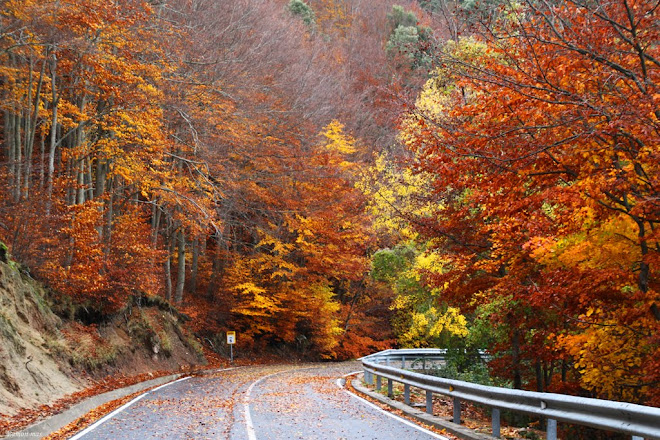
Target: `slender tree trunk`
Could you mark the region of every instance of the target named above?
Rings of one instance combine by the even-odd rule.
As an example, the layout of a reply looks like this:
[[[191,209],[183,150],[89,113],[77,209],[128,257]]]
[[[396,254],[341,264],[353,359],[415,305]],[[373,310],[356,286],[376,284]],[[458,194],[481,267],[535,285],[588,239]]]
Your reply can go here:
[[[11,144],[10,140],[12,139],[12,131],[11,126],[12,122],[10,110],[5,109],[3,112],[3,117],[4,127],[3,125],[4,133],[4,145],[7,151],[7,158],[9,162],[11,154]],[[10,165],[10,162],[7,163]]]
[[[77,160],[76,164],[77,186],[76,190],[77,194],[77,204],[83,204],[86,200],[86,186],[85,182],[86,166],[87,157],[83,156]],[[76,130],[74,140],[75,138],[73,148],[85,145],[86,139],[86,134],[83,125],[79,124]],[[87,97],[83,94],[80,100],[79,107],[80,112],[84,113],[87,101]]]
[[[544,370],[544,392],[547,392],[550,388],[552,377],[554,373],[555,361],[553,360],[548,363],[546,363]]]
[[[215,253],[214,251],[212,272],[207,288],[206,298],[213,299],[218,284],[218,280],[221,275],[222,265],[221,256],[222,236],[218,231],[215,235],[216,240]]]
[[[52,110],[50,147],[48,164],[47,185],[47,201],[46,214],[49,215],[51,210],[52,204],[54,169],[57,141],[58,109],[59,98],[57,92],[56,76],[57,62],[57,58],[55,53],[53,53],[50,66],[51,74]]]
[[[158,233],[160,226],[162,215],[162,211],[158,205],[158,201],[156,198],[153,202],[152,215],[152,244],[155,249],[158,241]]]
[[[8,149],[9,169],[9,188],[12,201],[16,203],[20,197],[21,176],[20,172],[21,162],[21,128],[22,121],[21,114],[21,107],[20,103],[12,102],[9,112],[9,123],[6,140]],[[15,53],[9,52],[9,66],[19,69],[20,68],[17,64]]]
[[[172,298],[173,289],[172,282],[172,273],[171,268],[172,256],[174,252],[175,244],[175,232],[173,232],[171,217],[168,214],[166,218],[167,224],[167,234],[165,237],[167,245],[167,257],[165,261],[165,294],[166,300],[171,302]]]
[[[168,253],[167,257],[165,261],[165,297],[167,301],[172,301],[172,289],[171,266],[171,262],[172,258],[173,246],[169,245],[168,248]]]
[[[103,165],[101,160],[97,159],[96,163],[95,178],[95,183],[92,195],[91,188],[90,190],[89,199],[100,199],[105,193],[106,179],[105,168]],[[102,242],[107,235],[106,233],[111,225],[112,218],[109,219],[110,225],[107,220],[103,225],[98,228],[99,236]],[[100,212],[107,212],[108,206],[108,200],[105,200],[99,208]],[[92,176],[91,162],[89,167],[89,175],[88,177],[91,182]],[[113,194],[109,194],[110,199]],[[108,243],[109,239],[105,242]]]
[[[86,198],[88,200],[93,200],[95,197],[95,181],[93,180],[92,161],[89,157],[86,162],[87,166],[85,176]]]
[[[66,204],[70,206],[75,204],[75,188],[71,185],[67,185],[66,190]],[[74,176],[75,167],[74,166],[73,159],[67,159],[65,176]]]
[[[636,223],[638,227],[638,237],[640,246],[641,256],[639,263],[638,286],[641,292],[647,293],[649,289],[649,282],[651,271],[650,264],[645,260],[649,252],[649,247],[644,220],[638,218],[633,216],[633,219]],[[660,320],[660,309],[656,303],[652,303],[649,307],[650,312],[656,320]]]
[[[189,291],[194,294],[197,288],[197,282],[198,268],[199,256],[200,250],[199,239],[196,235],[192,242],[192,253],[191,272],[189,286]]]
[[[28,200],[29,196],[30,183],[32,178],[32,158],[34,150],[34,145],[36,134],[36,130],[38,123],[38,112],[47,61],[47,57],[44,57],[41,67],[34,98],[31,97],[32,88],[30,78],[29,91],[30,98],[28,99],[29,103],[34,103],[32,109],[32,115],[28,115],[26,127],[25,156],[26,161],[25,174],[23,188],[23,197]],[[31,60],[31,72],[32,70],[33,64]]]
[[[114,216],[114,195],[112,189],[114,179],[110,179],[108,183],[109,190],[108,192],[105,210],[106,210],[105,215],[106,217],[104,230],[102,234],[106,244],[106,255],[110,256],[109,255],[111,250],[112,236],[112,223]]]
[[[40,137],[40,151],[39,174],[39,188],[43,191],[45,180],[45,136],[42,134]]]
[[[537,359],[535,362],[535,371],[537,386],[537,390],[538,392],[542,392],[544,391],[543,386],[543,372],[542,368],[541,361]]]
[[[352,299],[351,302],[345,321],[344,326],[344,334],[345,336],[349,328],[350,322],[354,309],[354,307],[357,301],[362,295],[361,293],[359,294],[355,294]]]
[[[16,120],[14,114],[14,109],[5,111],[5,141],[7,149],[8,156],[9,182],[10,185],[13,184],[14,177],[16,173],[15,170],[16,163],[15,160],[15,137],[14,133],[15,129],[15,124]]]
[[[178,243],[177,263],[178,261],[177,274],[177,280],[174,303],[179,304],[182,302],[183,294],[185,283],[185,246],[186,248],[185,234],[182,226],[178,233],[177,245]]]
[[[15,150],[14,154],[15,166],[15,178],[13,192],[14,202],[17,203],[20,201],[22,178],[22,127],[24,120],[20,108],[15,115],[16,121],[14,135],[14,144]]]
[[[98,198],[104,195],[106,188],[106,183],[108,168],[107,162],[99,158],[96,162],[96,179],[94,191],[94,198]],[[91,177],[91,168],[90,170],[90,179]]]
[[[78,161],[76,168],[77,168],[77,186],[76,190],[77,196],[76,195],[77,204],[81,204],[85,203],[86,199],[85,197],[86,193],[85,188],[85,169],[86,165],[85,162],[85,158]]]
[[[32,85],[34,73],[34,60],[30,56],[28,68],[27,95],[25,108],[24,125],[24,137],[25,159],[25,171],[23,174],[26,184],[29,182],[29,167],[31,151],[29,152],[31,148],[30,137],[32,130],[32,116],[30,110],[29,110],[33,104],[33,92]],[[18,185],[17,190],[18,201],[22,198],[24,185],[23,181],[20,177],[17,182]],[[23,169],[22,160],[19,164],[19,168]]]

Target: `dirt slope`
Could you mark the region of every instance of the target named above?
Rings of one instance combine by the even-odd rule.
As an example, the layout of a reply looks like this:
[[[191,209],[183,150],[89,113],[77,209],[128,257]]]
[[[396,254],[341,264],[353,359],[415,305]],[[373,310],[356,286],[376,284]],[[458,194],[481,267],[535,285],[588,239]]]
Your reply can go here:
[[[181,322],[184,317],[156,298],[137,300],[116,315],[94,324],[62,319],[53,312],[46,299],[46,290],[16,264],[0,254],[0,423],[26,409],[38,409],[74,392],[94,386],[96,379],[131,376],[158,371],[176,371],[191,365],[198,365],[206,363],[201,348],[195,339],[184,330]]]
[[[61,320],[53,313],[45,302],[43,288],[18,269],[13,263],[0,262],[0,415],[12,415],[22,408],[34,408],[44,403],[48,403],[73,392],[85,386],[87,381],[75,378],[71,370],[57,361],[55,351],[66,344],[59,329],[62,324]]]

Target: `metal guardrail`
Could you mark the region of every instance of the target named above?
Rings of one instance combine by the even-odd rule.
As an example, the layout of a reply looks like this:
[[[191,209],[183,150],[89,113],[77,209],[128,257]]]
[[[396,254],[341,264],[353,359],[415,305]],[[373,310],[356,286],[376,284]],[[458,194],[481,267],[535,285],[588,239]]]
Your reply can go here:
[[[368,358],[378,363],[382,362],[389,365],[395,362],[401,362],[401,368],[405,369],[407,364],[411,364],[411,368],[421,365],[422,370],[426,370],[426,366],[431,367],[438,363],[443,364],[447,359],[447,349],[424,348],[420,349],[389,349],[360,358],[360,360]],[[485,350],[478,350],[479,355],[485,362],[491,359]]]
[[[547,419],[547,440],[557,440],[557,421],[632,435],[633,440],[653,439],[660,440],[660,408],[620,402],[550,393],[543,393],[510,389],[480,385],[422,374],[404,369],[408,363],[425,359],[429,362],[445,360],[446,350],[438,349],[410,349],[406,350],[387,350],[361,358],[366,382],[373,385],[375,376],[377,389],[381,389],[381,378],[387,378],[388,396],[393,397],[393,382],[404,383],[404,402],[410,405],[410,387],[416,387],[426,391],[426,412],[432,414],[432,394],[437,393],[453,398],[453,421],[460,424],[460,404],[462,400],[484,405],[492,408],[492,435],[496,438],[500,438],[500,410],[507,410],[536,416]],[[402,369],[391,365],[398,361],[402,362]]]

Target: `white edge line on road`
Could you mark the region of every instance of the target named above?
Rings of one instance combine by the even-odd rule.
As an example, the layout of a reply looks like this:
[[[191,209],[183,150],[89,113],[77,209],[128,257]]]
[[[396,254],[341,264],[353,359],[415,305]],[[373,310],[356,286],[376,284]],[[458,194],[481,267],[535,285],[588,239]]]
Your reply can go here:
[[[253,423],[249,406],[249,402],[251,393],[254,387],[259,383],[268,378],[278,374],[282,373],[282,371],[274,373],[262,377],[257,380],[250,385],[247,390],[245,395],[244,402],[244,414],[248,439],[249,440],[256,440],[256,432]]]
[[[256,433],[252,419],[250,410],[249,406],[250,396],[253,389],[256,385],[265,380],[271,377],[282,373],[306,370],[319,368],[321,367],[316,366],[312,367],[294,368],[280,371],[264,376],[255,381],[256,382],[251,383],[246,392],[244,399],[244,415],[246,426],[248,440],[257,440]]]
[[[367,400],[345,389],[341,382],[342,378],[346,379],[344,378],[363,372],[361,371],[357,371],[350,373],[346,374],[336,381],[337,386],[350,396],[358,400],[368,406],[408,426],[418,430],[427,434],[435,438],[443,440],[451,440],[448,438],[440,435],[434,432],[424,428],[403,418],[384,410],[378,406]]]
[[[184,377],[167,383],[157,387],[136,397],[119,408],[108,414],[93,424],[89,426],[72,437],[68,440],[77,440],[81,438],[115,416],[143,398],[149,394],[167,386],[189,379],[191,377]]]

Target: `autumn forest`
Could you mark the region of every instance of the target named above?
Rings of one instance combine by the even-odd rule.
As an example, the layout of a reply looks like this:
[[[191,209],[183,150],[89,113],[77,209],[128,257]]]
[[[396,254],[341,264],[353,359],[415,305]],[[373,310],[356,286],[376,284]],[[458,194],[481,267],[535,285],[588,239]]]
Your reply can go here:
[[[456,350],[455,374],[506,386],[660,405],[660,22],[656,0],[418,0],[1,0],[0,31],[0,237],[14,260],[50,289],[51,300],[83,325],[96,325],[142,301],[163,301],[190,319],[186,324],[203,344],[219,345],[225,331],[235,330],[244,349],[290,351],[310,359],[349,359],[391,347],[440,347]],[[487,366],[476,365],[473,354],[484,348],[490,355]]]

